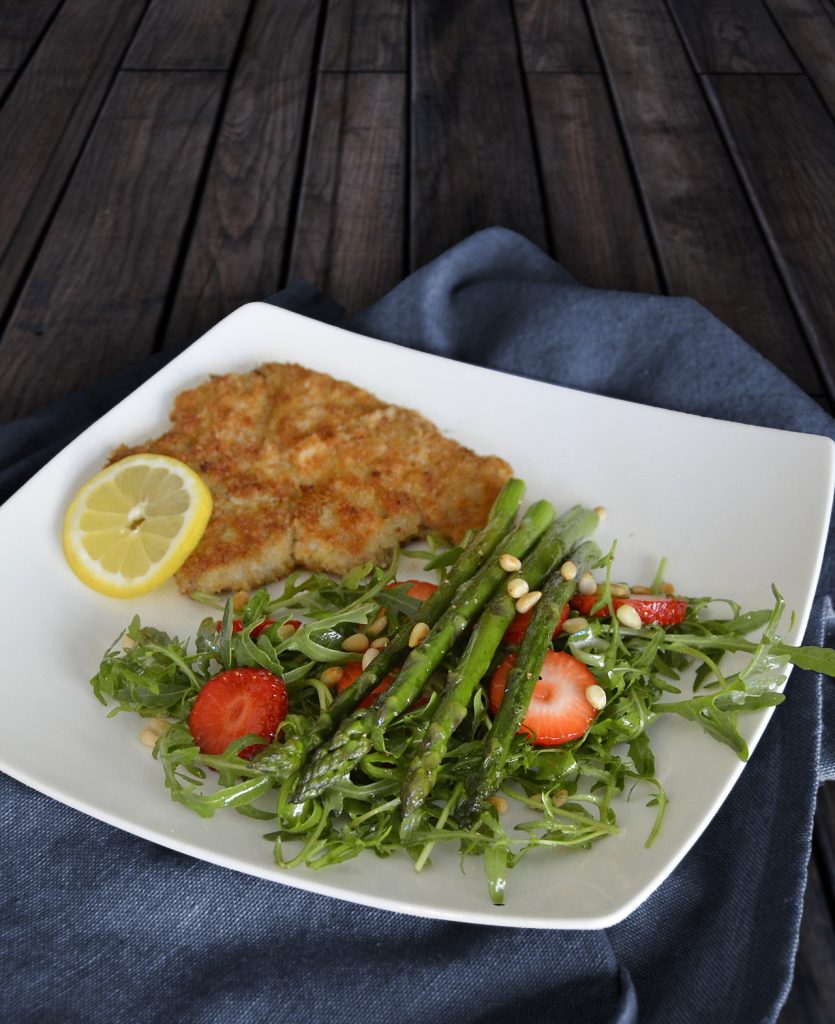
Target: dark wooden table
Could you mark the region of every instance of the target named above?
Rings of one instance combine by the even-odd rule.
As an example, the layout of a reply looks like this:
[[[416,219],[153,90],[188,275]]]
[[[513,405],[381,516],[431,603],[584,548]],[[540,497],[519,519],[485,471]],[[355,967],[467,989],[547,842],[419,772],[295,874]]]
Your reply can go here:
[[[0,0],[0,422],[24,415],[161,348],[197,335],[237,306],[303,277],[355,312],[472,230],[497,223],[518,230],[551,253],[582,282],[594,286],[690,296],[701,302],[831,412],[835,389],[835,8],[829,0],[298,0]],[[821,792],[795,983],[781,1023],[835,1021],[835,786]]]

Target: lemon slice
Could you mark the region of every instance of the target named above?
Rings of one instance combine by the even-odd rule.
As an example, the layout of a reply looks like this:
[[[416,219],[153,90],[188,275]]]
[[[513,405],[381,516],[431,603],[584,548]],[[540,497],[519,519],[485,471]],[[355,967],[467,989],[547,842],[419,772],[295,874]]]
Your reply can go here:
[[[200,540],[211,514],[212,498],[208,488],[197,474],[179,460],[158,454],[135,454],[112,464],[95,476],[78,491],[65,516],[63,535],[64,552],[71,568],[82,581],[97,591],[111,596],[129,597],[146,593],[169,578],[177,571]]]

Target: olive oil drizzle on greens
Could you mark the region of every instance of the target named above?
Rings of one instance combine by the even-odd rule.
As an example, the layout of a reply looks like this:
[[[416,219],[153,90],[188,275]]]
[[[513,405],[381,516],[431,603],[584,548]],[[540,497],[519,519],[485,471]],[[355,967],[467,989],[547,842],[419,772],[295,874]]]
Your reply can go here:
[[[484,686],[476,687],[433,772],[431,791],[404,828],[400,793],[441,703],[446,676],[453,679],[468,636],[456,637],[428,682],[424,703],[413,703],[376,732],[358,763],[316,795],[297,803],[296,793],[308,756],[330,737],[322,730],[335,695],[319,678],[324,669],[360,658],[341,649],[343,640],[386,610],[389,637],[420,612],[421,605],[396,583],[397,557],[385,568],[365,564],[338,581],[326,574],[291,575],[275,597],[260,589],[239,612],[227,600],[220,620],[210,616],[201,623],[193,645],[134,619],[103,659],[91,682],[96,698],[120,711],[174,720],[153,748],[172,798],[207,818],[223,807],[267,823],[278,866],[324,868],[369,850],[384,857],[406,850],[418,871],[427,866],[437,843],[457,842],[461,857],[481,856],[492,902],[504,903],[509,871],[531,850],[542,848],[588,848],[594,841],[617,833],[616,798],[640,785],[656,815],[647,846],[662,825],[667,799],[657,777],[648,729],[659,716],[672,713],[697,724],[744,760],[749,752],[738,727],[738,715],[779,704],[786,664],[835,675],[835,651],[786,645],[777,632],[785,604],[775,587],[773,607],[748,613],[728,599],[729,618],[713,618],[714,598],[688,598],[687,618],[677,626],[626,629],[614,614],[610,587],[614,547],[597,564],[606,573],[597,607],[609,610],[608,618],[590,617],[583,631],[555,636],[553,647],[567,651],[587,665],[607,694],[607,704],[582,738],[557,747],[536,747],[526,735],[512,735],[506,748],[499,795],[484,803],[473,821],[457,814],[481,766],[492,723]],[[247,666],[267,669],[285,679],[291,707],[274,740],[250,761],[237,755],[260,738],[243,735],[218,756],[201,754],[187,726],[190,709],[203,685],[220,670]],[[474,542],[472,537],[452,550],[430,537],[423,566],[437,572],[442,586]],[[724,672],[723,657],[738,651],[748,656],[744,667]],[[523,810],[507,828],[499,812],[505,802]],[[292,617],[305,622],[288,637],[281,627]],[[507,648],[500,646],[484,678],[485,684]],[[275,621],[253,637],[253,631],[268,618]]]

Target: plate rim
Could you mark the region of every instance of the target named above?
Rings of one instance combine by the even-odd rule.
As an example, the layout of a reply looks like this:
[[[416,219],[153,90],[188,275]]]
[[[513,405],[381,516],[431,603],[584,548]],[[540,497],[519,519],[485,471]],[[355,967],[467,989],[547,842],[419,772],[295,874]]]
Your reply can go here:
[[[509,908],[488,908],[482,916],[477,912],[427,910],[407,900],[394,907],[389,897],[374,898],[352,893],[308,877],[304,882],[290,873],[280,873],[266,856],[263,872],[250,865],[229,862],[234,859],[175,837],[162,836],[140,824],[99,811],[71,793],[63,793],[9,764],[0,749],[0,769],[24,785],[82,813],[135,836],[219,866],[247,873],[294,888],[342,899],[352,903],[425,918],[512,927],[595,930],[619,923],[641,905],[677,867],[716,815],[745,767],[741,761],[723,788],[702,825],[682,847],[660,879],[649,882],[613,912],[580,918],[568,917],[547,920],[515,916]],[[304,315],[267,302],[253,302],[239,307],[145,380],[84,429],[0,506],[0,517],[23,501],[28,491],[55,462],[83,449],[85,439],[126,404],[141,401],[144,393],[159,387],[160,377],[176,377],[177,365],[218,329],[246,318],[254,307],[261,313],[266,309],[281,319],[288,317],[365,342],[394,349],[422,361],[427,359],[466,368],[466,372],[524,380],[546,390],[568,391],[611,407],[613,403],[634,409],[650,410],[671,417],[706,421],[742,431],[794,436],[803,444],[812,443],[828,454],[829,502],[823,513],[824,521],[830,521],[835,487],[835,442],[824,435],[747,424],[615,398],[486,367],[461,362],[445,356],[413,349],[309,318]],[[814,580],[810,585],[811,595],[801,626],[805,630],[825,554],[827,530],[823,529],[819,537]],[[774,708],[764,714],[752,750],[757,746]],[[190,385],[179,384],[177,391]]]

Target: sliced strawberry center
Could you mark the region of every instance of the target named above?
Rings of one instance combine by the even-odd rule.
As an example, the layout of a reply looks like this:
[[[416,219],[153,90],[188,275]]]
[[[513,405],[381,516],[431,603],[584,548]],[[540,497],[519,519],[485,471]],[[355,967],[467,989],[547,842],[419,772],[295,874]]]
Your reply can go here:
[[[282,679],[263,669],[243,668],[222,672],[207,682],[195,701],[189,719],[189,727],[201,752],[213,755],[222,754],[232,742],[248,734],[258,735],[268,742],[274,738],[277,728],[287,715],[288,699],[286,687]],[[241,750],[240,756],[246,758],[253,756],[265,744],[254,744]]]
[[[597,682],[588,668],[568,653],[549,651],[546,655],[540,678],[535,685],[527,711],[517,732],[530,735],[536,746],[555,746],[583,736],[598,714],[586,695],[588,688]],[[498,667],[490,682],[489,695],[491,711],[495,714],[502,702],[509,673],[517,657],[511,653]]]

